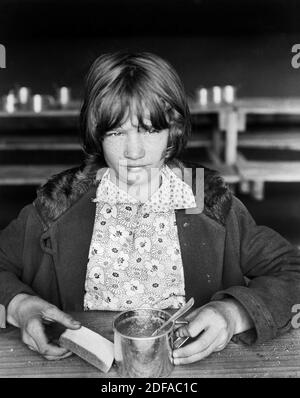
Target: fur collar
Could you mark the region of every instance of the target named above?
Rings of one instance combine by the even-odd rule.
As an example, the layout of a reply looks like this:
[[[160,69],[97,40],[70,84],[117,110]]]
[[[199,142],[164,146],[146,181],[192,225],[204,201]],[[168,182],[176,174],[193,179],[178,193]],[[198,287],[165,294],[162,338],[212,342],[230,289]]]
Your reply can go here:
[[[64,214],[69,208],[94,186],[97,186],[99,179],[99,165],[92,163],[87,163],[75,168],[69,169],[51,177],[48,182],[37,190],[37,197],[34,203],[45,229],[49,228],[51,224]],[[221,225],[225,225],[227,215],[231,207],[232,199],[232,194],[219,174],[215,171],[204,167],[204,207],[203,213],[216,221]],[[174,161],[168,165],[175,169],[186,167],[203,167],[199,165],[183,163],[179,161]]]

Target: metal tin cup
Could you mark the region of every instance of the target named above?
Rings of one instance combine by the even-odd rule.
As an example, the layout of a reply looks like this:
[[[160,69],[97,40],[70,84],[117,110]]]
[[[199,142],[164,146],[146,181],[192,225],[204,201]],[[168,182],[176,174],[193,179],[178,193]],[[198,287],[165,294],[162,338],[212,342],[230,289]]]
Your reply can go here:
[[[10,92],[10,93],[2,98],[2,109],[8,113],[12,113],[16,111],[16,107],[17,101],[16,97],[14,93]]]
[[[60,87],[57,91],[57,95],[58,103],[62,108],[66,107],[70,104],[71,98],[71,92],[70,88],[66,87]]]
[[[233,103],[235,100],[236,94],[236,90],[234,86],[228,85],[224,87],[223,88],[223,99],[225,103]]]
[[[118,374],[122,377],[130,377],[134,378],[141,377],[165,377],[170,374],[174,366],[172,360],[173,334],[174,322],[170,323],[162,332],[155,336],[150,335],[172,316],[167,311],[152,309],[137,309],[123,312],[113,321],[114,339],[115,361],[117,366]]]
[[[196,90],[196,102],[201,106],[207,106],[208,104],[208,90],[206,88],[202,87]]]

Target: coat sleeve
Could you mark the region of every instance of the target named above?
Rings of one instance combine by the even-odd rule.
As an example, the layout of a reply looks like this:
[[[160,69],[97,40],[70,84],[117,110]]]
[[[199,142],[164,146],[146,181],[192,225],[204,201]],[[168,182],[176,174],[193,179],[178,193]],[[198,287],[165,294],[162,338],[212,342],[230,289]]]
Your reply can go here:
[[[6,308],[10,301],[19,293],[25,293],[35,295],[35,292],[27,285],[22,282],[22,270],[23,264],[22,257],[27,221],[32,209],[32,205],[28,205],[22,209],[18,217],[9,224],[0,234],[0,327],[5,327],[6,312]]]
[[[232,297],[239,301],[247,310],[254,323],[254,328],[235,336],[233,340],[251,344],[265,341],[285,332],[291,328],[292,307],[300,302],[300,251],[272,229],[264,226],[258,226],[255,222],[246,208],[238,199],[234,198],[233,205],[227,220],[227,239],[233,239],[236,246],[241,269],[248,282],[246,286],[233,286],[215,294],[212,299],[217,300],[227,297]]]

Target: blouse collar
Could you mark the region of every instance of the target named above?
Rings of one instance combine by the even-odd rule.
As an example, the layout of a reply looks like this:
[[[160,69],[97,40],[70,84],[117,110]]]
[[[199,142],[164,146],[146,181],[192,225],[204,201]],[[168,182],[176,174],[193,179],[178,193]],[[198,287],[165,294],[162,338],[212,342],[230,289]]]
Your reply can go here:
[[[196,208],[196,202],[191,187],[183,181],[166,165],[164,165],[161,170],[161,185],[144,204],[140,202],[126,191],[120,188],[110,180],[110,169],[107,169],[103,175],[97,189],[96,197],[93,202],[104,202],[111,205],[122,204],[130,204],[143,205],[143,209],[146,211],[165,212],[176,209]]]

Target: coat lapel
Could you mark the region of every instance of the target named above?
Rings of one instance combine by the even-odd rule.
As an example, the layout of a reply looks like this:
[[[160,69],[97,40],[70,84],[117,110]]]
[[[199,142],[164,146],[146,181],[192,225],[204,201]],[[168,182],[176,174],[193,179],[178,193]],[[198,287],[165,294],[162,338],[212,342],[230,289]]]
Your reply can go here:
[[[181,210],[176,212],[176,219],[184,271],[186,300],[192,297],[195,299],[195,308],[207,303],[215,292],[222,289],[222,280],[223,258],[225,243],[225,228],[204,214],[186,214]]]
[[[96,195],[96,188],[94,187],[70,208],[61,221],[54,223],[51,229],[51,240],[53,243],[53,254],[56,270],[59,290],[62,304],[62,308],[74,311],[79,311],[83,310],[84,293],[84,286],[85,282],[89,248],[93,230],[96,204],[91,201]]]

